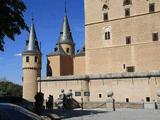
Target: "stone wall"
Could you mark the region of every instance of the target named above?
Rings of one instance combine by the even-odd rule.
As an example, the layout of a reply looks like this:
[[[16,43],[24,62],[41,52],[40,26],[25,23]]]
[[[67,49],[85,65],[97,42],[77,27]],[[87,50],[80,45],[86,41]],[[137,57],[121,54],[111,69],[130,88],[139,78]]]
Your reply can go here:
[[[157,91],[160,90],[160,71],[152,71],[154,72],[134,73],[119,73],[115,74],[95,75],[74,76],[49,77],[46,78],[42,80],[41,79],[42,91],[45,95],[46,100],[49,95],[49,94],[53,95],[55,99],[57,99],[61,93],[61,90],[64,89],[65,93],[67,93],[71,90],[72,90],[73,96],[77,101],[81,102],[85,102],[89,101],[94,102],[105,102],[107,98],[108,100],[107,93],[112,90],[114,94],[113,97],[116,101],[123,102],[134,102],[149,102],[156,101],[160,98],[157,97]],[[89,92],[89,97],[88,95],[84,95],[84,92]],[[76,92],[80,92],[80,95],[75,95]]]

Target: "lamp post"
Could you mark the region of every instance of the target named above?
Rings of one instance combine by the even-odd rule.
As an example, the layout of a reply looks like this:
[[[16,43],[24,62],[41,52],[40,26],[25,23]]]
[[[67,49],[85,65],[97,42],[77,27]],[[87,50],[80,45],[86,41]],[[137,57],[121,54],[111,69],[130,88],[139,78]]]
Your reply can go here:
[[[157,103],[158,107],[157,105],[158,109],[160,109],[160,90],[158,90],[157,92],[158,100],[157,98]]]
[[[116,99],[112,98],[114,94],[113,91],[109,91],[107,94],[107,96],[111,98],[112,102],[112,106],[114,112],[115,110],[115,100]]]
[[[83,89],[82,85],[84,85],[82,83],[82,79],[81,81],[81,110],[83,110]]]

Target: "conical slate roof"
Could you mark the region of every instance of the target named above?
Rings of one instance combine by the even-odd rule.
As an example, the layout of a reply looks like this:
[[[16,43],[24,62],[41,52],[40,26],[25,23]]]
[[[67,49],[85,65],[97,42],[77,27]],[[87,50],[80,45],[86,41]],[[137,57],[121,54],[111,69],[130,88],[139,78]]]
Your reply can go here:
[[[74,56],[84,56],[85,54],[85,46],[84,46],[79,50],[78,50],[76,55]]]
[[[54,52],[51,53],[47,56],[52,56],[63,55],[67,55],[63,49],[60,44],[57,44],[55,50],[54,48]]]
[[[29,35],[29,38],[26,42],[26,47],[24,53],[28,52],[41,53],[39,47],[37,38],[34,25],[33,19],[32,18],[32,22]]]
[[[67,15],[65,11],[65,13],[63,21],[62,27],[58,41],[57,45],[58,44],[62,44],[63,43],[70,44],[74,44],[73,37],[72,39],[72,34],[70,28]]]

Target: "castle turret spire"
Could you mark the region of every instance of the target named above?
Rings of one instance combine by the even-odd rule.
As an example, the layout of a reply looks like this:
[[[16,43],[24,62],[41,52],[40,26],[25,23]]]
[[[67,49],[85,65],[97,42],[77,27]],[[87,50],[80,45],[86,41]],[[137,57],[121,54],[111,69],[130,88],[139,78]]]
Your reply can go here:
[[[29,35],[29,38],[26,43],[26,47],[25,52],[29,51],[28,52],[30,51],[31,52],[40,52],[39,46],[38,43],[36,34],[34,24],[34,19],[32,16],[32,22]]]
[[[58,44],[64,43],[69,44],[74,44],[71,31],[70,28],[67,15],[66,2],[65,0],[65,12],[63,22],[62,27],[59,38],[57,45]]]
[[[35,102],[34,96],[35,96],[38,91],[38,88],[37,79],[41,77],[41,60],[42,56],[41,52],[39,48],[36,34],[34,24],[34,20],[32,17],[32,22],[31,26],[28,40],[26,42],[26,48],[22,55],[23,59],[22,60],[23,76],[23,98],[31,102]]]

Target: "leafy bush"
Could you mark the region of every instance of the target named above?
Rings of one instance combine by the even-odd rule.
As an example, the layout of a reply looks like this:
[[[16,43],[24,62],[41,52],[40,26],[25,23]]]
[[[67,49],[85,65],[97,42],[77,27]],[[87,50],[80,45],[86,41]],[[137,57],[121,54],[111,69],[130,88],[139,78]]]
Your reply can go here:
[[[0,96],[11,96],[18,97],[22,97],[22,86],[18,85],[6,80],[0,80]]]

